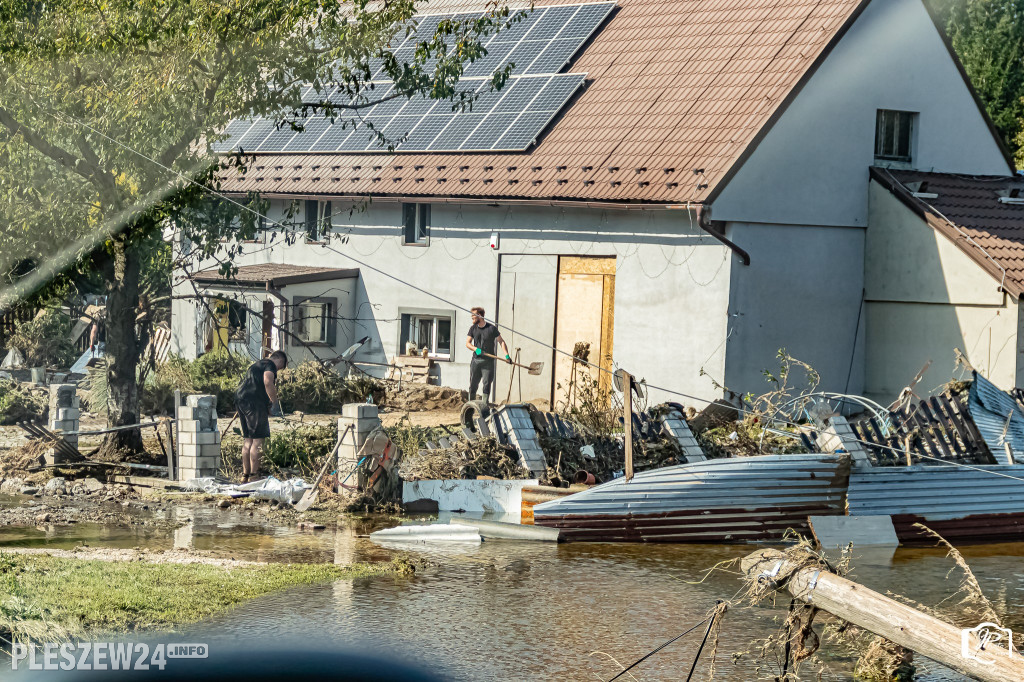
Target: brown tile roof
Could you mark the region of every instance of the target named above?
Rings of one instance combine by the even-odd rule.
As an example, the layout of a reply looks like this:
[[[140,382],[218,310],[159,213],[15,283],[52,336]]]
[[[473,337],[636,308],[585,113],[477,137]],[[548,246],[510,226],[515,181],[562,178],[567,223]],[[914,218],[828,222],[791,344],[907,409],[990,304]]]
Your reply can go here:
[[[193,281],[209,284],[253,286],[263,287],[268,284],[275,288],[292,284],[359,277],[359,269],[338,269],[269,263],[269,264],[241,265],[233,278],[224,278],[216,267],[198,272],[192,277]]]
[[[995,278],[1008,293],[1018,299],[1024,292],[1024,205],[1000,202],[1000,195],[1018,193],[1024,201],[1024,176],[971,176],[913,171],[902,171],[872,168],[871,177],[889,190],[930,225],[945,236]],[[939,195],[935,198],[913,196],[914,192]]]
[[[224,191],[272,194],[477,197],[486,198],[677,202],[704,200],[759,135],[861,9],[867,0],[619,0],[619,9],[580,54],[568,71],[587,74],[588,86],[530,151],[522,153],[374,154],[261,154],[246,176],[227,174]],[[479,8],[480,2],[453,1],[451,11]],[[575,0],[542,0],[539,4],[571,3]]]

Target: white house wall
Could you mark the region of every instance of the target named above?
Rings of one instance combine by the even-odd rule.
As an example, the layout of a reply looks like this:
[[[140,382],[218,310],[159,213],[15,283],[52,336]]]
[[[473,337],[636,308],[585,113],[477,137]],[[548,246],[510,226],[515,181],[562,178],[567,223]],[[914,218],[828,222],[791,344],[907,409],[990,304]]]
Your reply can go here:
[[[549,256],[549,263],[558,263],[557,256],[615,256],[614,361],[650,383],[710,399],[720,395],[708,378],[700,376],[701,367],[718,377],[724,372],[725,312],[729,301],[730,251],[694,225],[692,213],[682,210],[627,211],[578,208],[433,204],[431,211],[430,246],[402,246],[400,204],[379,202],[349,215],[344,203],[334,200],[334,233],[328,246],[302,243],[270,249],[256,247],[236,260],[237,265],[267,262],[360,269],[353,307],[352,339],[368,335],[371,340],[355,358],[378,362],[392,361],[398,351],[401,313],[414,310],[445,311],[482,304],[493,319],[498,299],[498,256],[502,255],[502,270],[514,269],[518,255]],[[467,386],[470,352],[463,347],[470,316],[459,309],[453,325],[454,360],[438,362],[442,384],[463,388]],[[545,341],[551,338],[552,322],[545,319],[555,292],[538,279],[536,297],[537,314],[530,315],[529,299],[520,298],[517,331]],[[523,346],[523,362],[543,361],[550,373],[551,351],[539,358],[543,347],[532,347],[510,330],[503,332],[512,345]],[[182,306],[175,306],[174,339],[187,339],[195,322]],[[273,199],[270,216],[276,220],[283,201]],[[500,233],[500,250],[489,248],[490,235]],[[653,400],[669,399],[670,394],[651,391]],[[392,276],[431,292],[417,291]],[[507,383],[497,391],[503,400]]]
[[[885,109],[919,112],[912,166],[921,170],[978,174],[1005,174],[1011,172],[921,0],[872,0],[713,203],[713,216],[716,220],[807,225],[865,226],[867,222],[868,167],[873,165],[876,110]]]
[[[867,395],[885,401],[892,401],[930,359],[932,363],[917,391],[923,396],[956,376],[954,347],[963,351],[972,365],[999,386],[1006,389],[1022,384],[1017,379],[1020,356],[1018,349],[1018,304],[999,290],[999,283],[944,236],[937,232],[885,188],[872,181],[870,188],[870,225],[867,232],[865,275],[866,285]]]
[[[863,388],[863,319],[857,324],[864,282],[864,230],[857,228],[814,227],[742,223],[729,224],[728,237],[750,254],[751,266],[733,264],[725,382],[729,389],[742,393],[762,394],[773,388],[765,380],[763,370],[775,372],[779,369],[778,351],[783,348],[793,357],[809,364],[821,375],[821,390],[857,393]],[[795,383],[800,384],[804,379],[794,376]]]

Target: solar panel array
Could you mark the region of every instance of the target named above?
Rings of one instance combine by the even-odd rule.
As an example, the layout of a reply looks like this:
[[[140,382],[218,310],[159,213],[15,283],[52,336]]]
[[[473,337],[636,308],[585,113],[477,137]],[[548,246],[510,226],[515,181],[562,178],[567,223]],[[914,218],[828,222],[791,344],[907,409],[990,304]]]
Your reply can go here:
[[[376,64],[372,85],[361,93],[359,101],[378,104],[359,108],[359,120],[330,122],[325,116],[302,120],[303,132],[267,119],[233,121],[226,130],[228,137],[214,148],[218,151],[241,149],[247,152],[364,152],[387,151],[386,143],[394,144],[396,151],[523,151],[531,145],[584,82],[585,74],[560,74],[561,70],[612,11],[614,3],[538,7],[509,29],[490,37],[486,45],[488,55],[469,65],[460,83],[468,90],[472,87],[478,98],[469,109],[452,111],[452,102],[419,97],[386,99],[394,90],[380,64]],[[412,33],[393,51],[399,62],[410,60],[418,42],[432,36],[440,20],[448,16],[454,19],[472,19],[480,13],[452,15],[428,15],[417,18],[417,31]],[[514,64],[513,74],[501,91],[491,91],[490,75],[510,62]],[[339,88],[327,95],[334,104],[348,104],[354,100]],[[310,86],[302,97],[317,97]]]

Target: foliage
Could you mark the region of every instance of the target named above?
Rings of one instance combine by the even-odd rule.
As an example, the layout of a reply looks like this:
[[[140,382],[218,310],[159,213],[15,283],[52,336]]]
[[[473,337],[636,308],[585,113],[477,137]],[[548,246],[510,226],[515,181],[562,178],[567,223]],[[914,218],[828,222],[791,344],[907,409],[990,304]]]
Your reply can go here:
[[[47,400],[41,396],[23,388],[17,382],[0,379],[0,424],[5,425],[13,424],[23,420],[38,420],[44,417],[47,411]]]
[[[378,380],[362,374],[344,377],[337,372],[322,367],[319,363],[309,361],[292,368],[286,368],[278,373],[278,394],[285,412],[339,413],[345,403],[365,402],[372,393],[374,403],[380,405],[385,401],[386,393],[384,385]]]
[[[1024,168],[1024,52],[1024,0],[932,0],[933,10],[937,15],[940,24],[944,25],[954,48],[1001,136],[1009,149],[1016,150],[1018,167]]]
[[[47,309],[33,319],[18,323],[8,342],[8,346],[18,350],[25,358],[27,367],[45,366],[68,367],[76,361],[75,347],[70,338],[72,324],[69,316],[59,310]]]
[[[268,465],[272,464],[278,468],[298,468],[307,474],[322,467],[324,460],[332,451],[337,441],[337,429],[332,425],[309,425],[273,433],[269,439],[265,440],[262,458]]]

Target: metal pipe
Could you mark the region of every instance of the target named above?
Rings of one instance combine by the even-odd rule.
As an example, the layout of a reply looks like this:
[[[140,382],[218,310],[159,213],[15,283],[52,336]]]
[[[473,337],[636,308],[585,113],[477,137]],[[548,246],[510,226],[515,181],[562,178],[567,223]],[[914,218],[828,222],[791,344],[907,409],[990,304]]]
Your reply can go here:
[[[548,542],[562,542],[561,532],[554,528],[515,524],[463,517],[451,517],[450,524],[473,527],[477,529],[481,537],[488,539],[513,540],[524,540]]]

